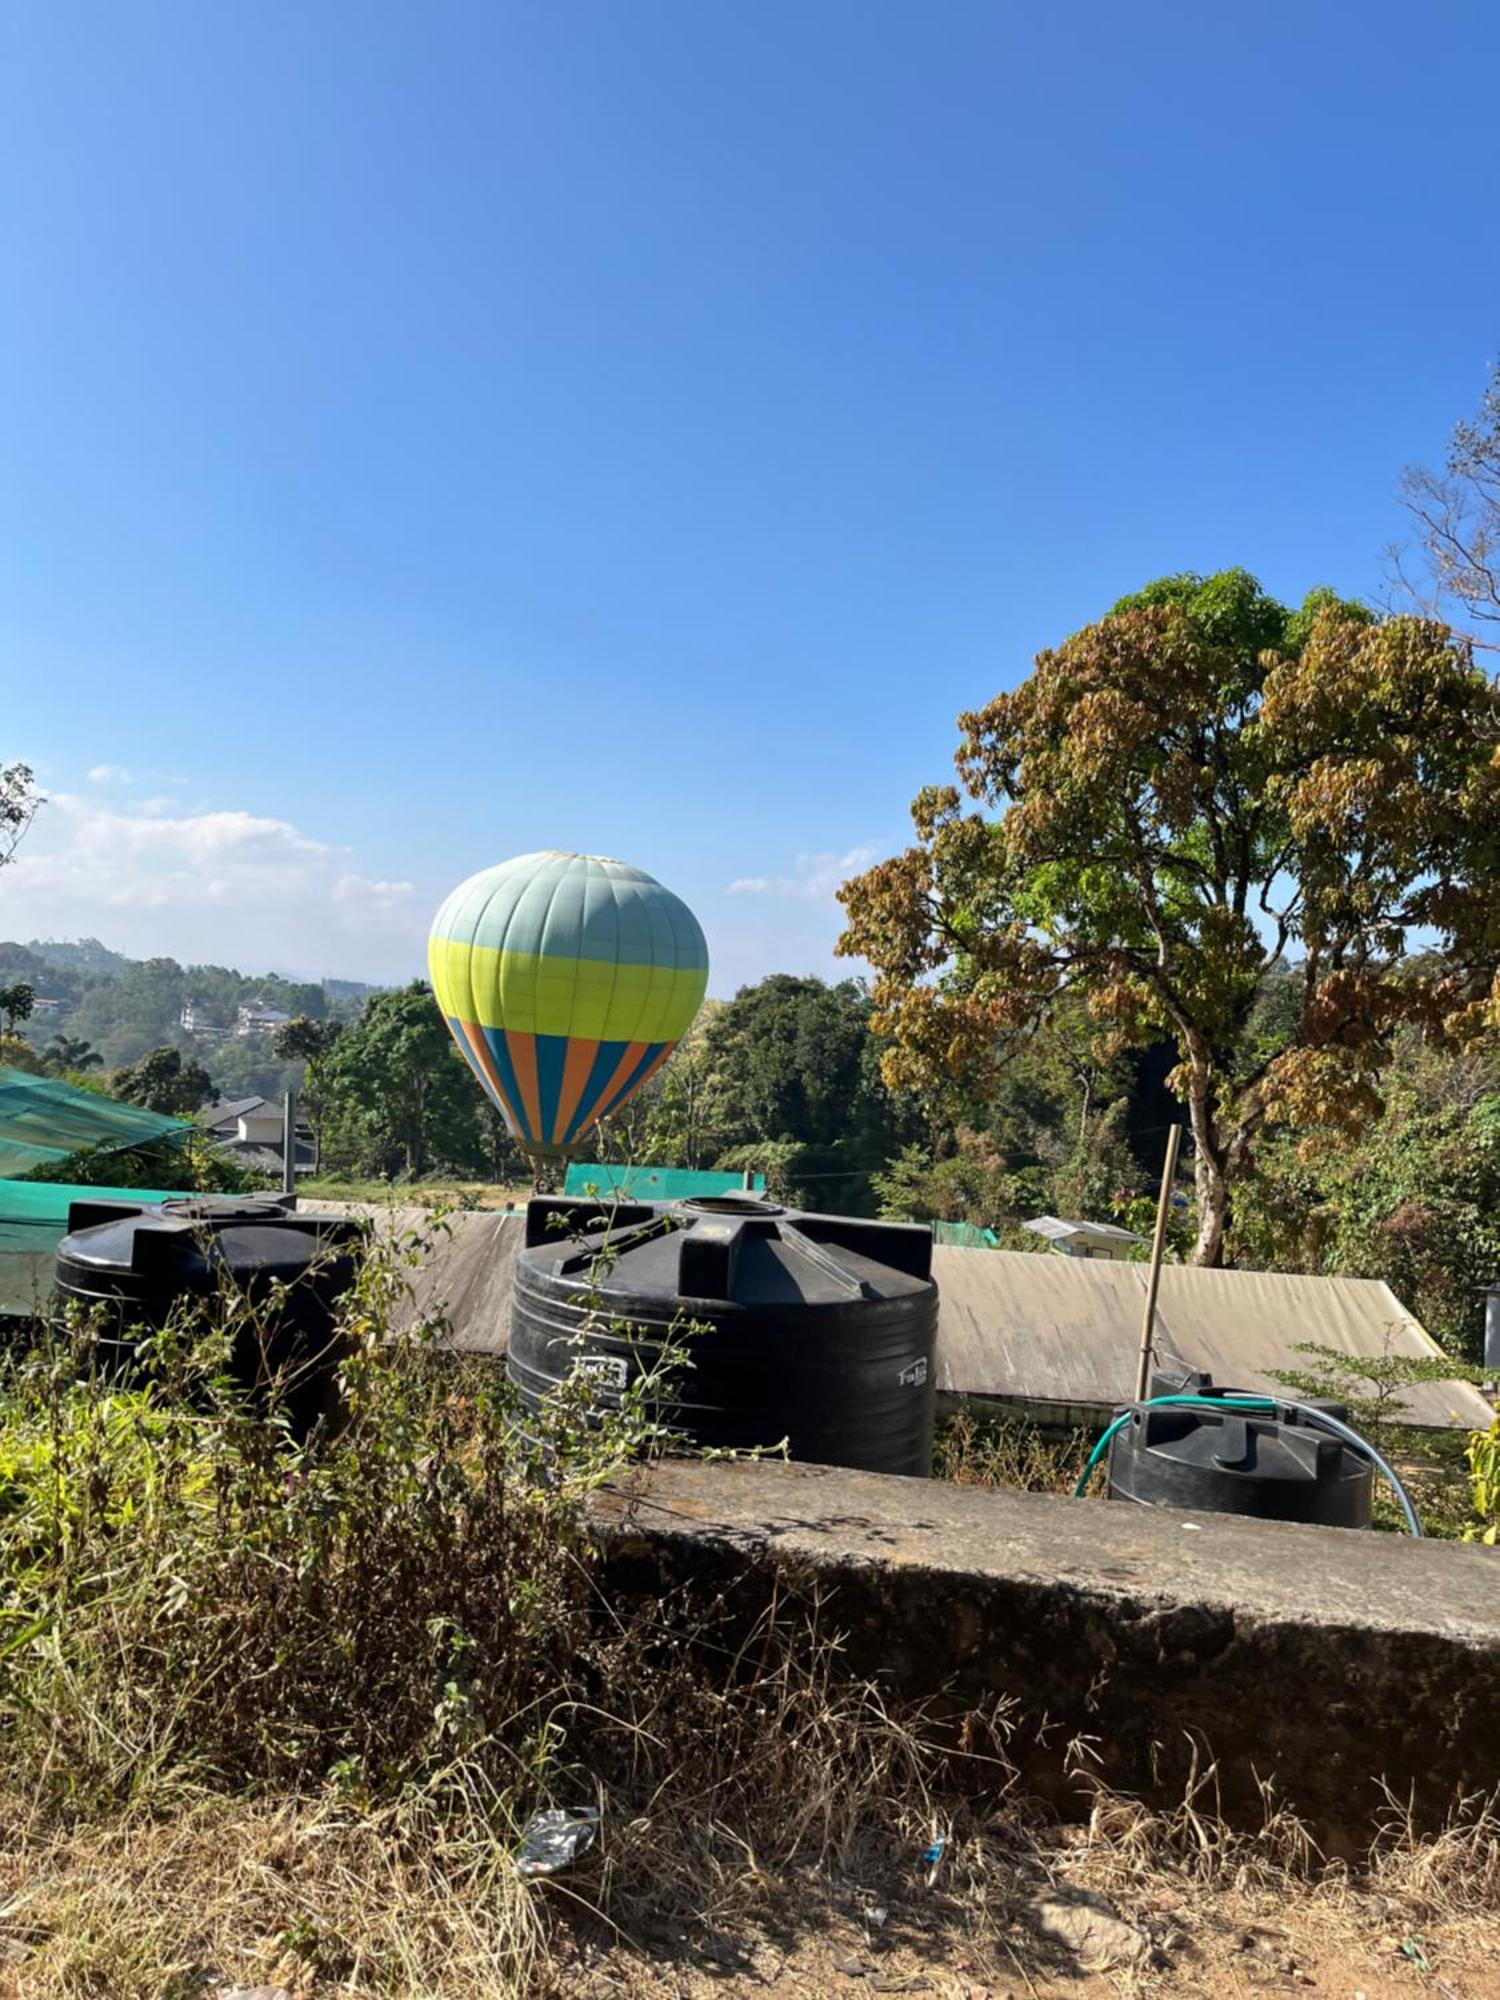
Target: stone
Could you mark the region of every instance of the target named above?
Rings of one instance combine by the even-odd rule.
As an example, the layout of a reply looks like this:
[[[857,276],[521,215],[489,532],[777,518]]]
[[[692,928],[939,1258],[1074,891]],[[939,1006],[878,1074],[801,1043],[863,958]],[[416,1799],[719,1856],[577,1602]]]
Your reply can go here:
[[[1106,1900],[1094,1892],[1076,1888],[1060,1888],[1033,1900],[1026,1908],[1027,1919],[1042,1938],[1065,1948],[1073,1955],[1080,1972],[1101,1972],[1142,1964],[1150,1950],[1147,1938],[1118,1914]]]

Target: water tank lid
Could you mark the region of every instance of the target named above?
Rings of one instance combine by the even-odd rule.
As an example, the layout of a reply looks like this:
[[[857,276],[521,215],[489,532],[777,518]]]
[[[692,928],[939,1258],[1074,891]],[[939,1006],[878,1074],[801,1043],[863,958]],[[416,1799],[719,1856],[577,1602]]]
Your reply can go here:
[[[159,1204],[76,1201],[69,1210],[69,1231],[57,1248],[57,1270],[64,1283],[74,1274],[94,1281],[158,1279],[189,1285],[227,1274],[241,1281],[293,1281],[315,1264],[352,1247],[366,1234],[364,1224],[354,1218],[298,1215],[273,1200],[185,1198]]]
[[[613,1302],[623,1297],[695,1299],[757,1311],[805,1306],[825,1307],[900,1298],[931,1290],[931,1231],[925,1227],[796,1211],[746,1195],[696,1198],[675,1204],[613,1204],[539,1196],[528,1204],[525,1260],[552,1276],[588,1284],[592,1273]]]

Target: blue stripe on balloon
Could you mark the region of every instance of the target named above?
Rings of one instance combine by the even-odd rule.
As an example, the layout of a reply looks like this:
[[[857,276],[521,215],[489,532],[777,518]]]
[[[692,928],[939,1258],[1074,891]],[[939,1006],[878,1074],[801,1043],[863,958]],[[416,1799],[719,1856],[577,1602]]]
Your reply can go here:
[[[564,1036],[537,1034],[534,1038],[538,1084],[538,1094],[543,1137],[550,1141],[555,1124],[561,1093],[568,1038]]]
[[[504,1030],[482,1027],[481,1030],[507,1098],[513,1107],[518,1128],[516,1136],[524,1142],[540,1142],[543,1136],[530,1131],[526,1105],[506,1041]]]
[[[594,1118],[599,1102],[629,1045],[625,1040],[601,1042],[567,1133],[567,1142],[576,1139]]]

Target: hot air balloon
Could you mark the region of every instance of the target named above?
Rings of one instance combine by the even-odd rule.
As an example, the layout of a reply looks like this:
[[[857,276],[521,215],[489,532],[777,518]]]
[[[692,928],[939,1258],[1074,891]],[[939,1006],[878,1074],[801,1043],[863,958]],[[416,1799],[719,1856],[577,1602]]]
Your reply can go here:
[[[661,1066],[690,1025],[705,994],[709,963],[703,931],[687,906],[648,874],[619,860],[547,850],[511,859],[472,875],[449,895],[432,922],[428,962],[435,995],[457,1044],[519,1143],[535,1158],[564,1158],[596,1121],[614,1111]]]

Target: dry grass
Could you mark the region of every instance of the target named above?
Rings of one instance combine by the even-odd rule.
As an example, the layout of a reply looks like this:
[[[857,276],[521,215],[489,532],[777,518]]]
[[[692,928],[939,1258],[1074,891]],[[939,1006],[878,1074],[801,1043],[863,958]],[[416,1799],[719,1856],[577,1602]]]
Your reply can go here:
[[[194,2000],[216,1983],[282,1986],[303,2000],[334,1993],[430,2000],[593,1993],[749,1994],[789,1973],[788,1992],[857,1991],[845,1969],[853,1959],[891,1991],[922,1978],[937,1992],[1094,1992],[1094,1984],[1025,1923],[1033,1899],[1056,1893],[1102,1897],[1140,1936],[1140,1961],[1113,1968],[1101,1991],[1198,1993],[1302,1988],[1334,1975],[1333,1992],[1491,1994],[1500,1989],[1500,1916],[1493,1877],[1500,1826],[1477,1800],[1435,1841],[1393,1832],[1364,1869],[1324,1862],[1272,1800],[1260,1830],[1226,1829],[1190,1799],[1169,1813],[1100,1795],[1086,1822],[1065,1825],[1011,1797],[997,1813],[966,1796],[932,1799],[935,1815],[854,1828],[815,1778],[798,1833],[761,1839],[740,1815],[645,1813],[610,1826],[601,1857],[550,1883],[521,1882],[502,1842],[475,1838],[475,1824],[419,1804],[375,1809],[330,1797],[183,1797],[167,1818],[140,1811],[70,1829],[14,1815],[1,1825],[0,1938],[9,1943],[15,2000]],[[914,1857],[937,1826],[952,1842],[933,1882]],[[845,1837],[814,1858],[834,1827]]]

